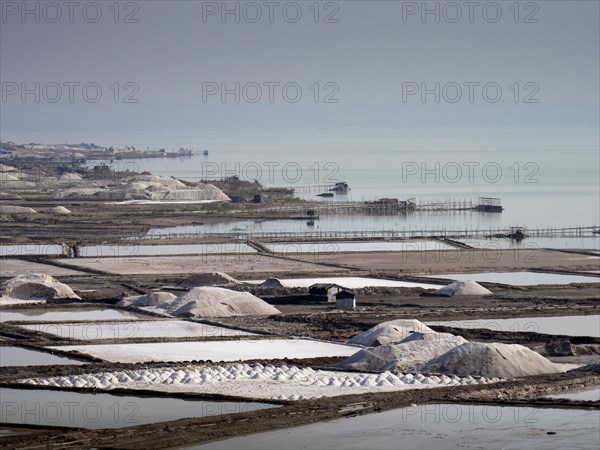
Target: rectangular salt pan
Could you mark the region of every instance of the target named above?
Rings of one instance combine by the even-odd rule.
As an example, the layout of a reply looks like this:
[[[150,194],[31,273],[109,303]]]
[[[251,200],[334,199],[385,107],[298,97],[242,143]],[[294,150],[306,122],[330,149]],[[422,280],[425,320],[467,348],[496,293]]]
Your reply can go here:
[[[22,325],[22,327],[29,330],[47,333],[69,339],[88,340],[146,338],[156,337],[161,338],[200,337],[208,338],[221,337],[245,336],[255,334],[233,329],[180,320],[168,320],[166,321],[143,321],[100,323],[45,323],[29,325]]]
[[[347,357],[357,352],[360,348],[353,346],[303,339],[270,339],[250,340],[156,343],[91,345],[68,346],[50,347],[66,351],[76,351],[96,357],[111,362],[140,362],[161,361],[168,362],[175,361],[210,360],[215,362],[262,359],[276,359],[293,358],[300,359],[320,357]]]

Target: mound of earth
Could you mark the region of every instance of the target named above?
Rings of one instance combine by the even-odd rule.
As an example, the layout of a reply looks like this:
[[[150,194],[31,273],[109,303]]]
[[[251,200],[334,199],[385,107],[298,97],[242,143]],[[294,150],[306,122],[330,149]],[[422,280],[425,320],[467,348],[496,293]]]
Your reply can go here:
[[[274,289],[281,288],[284,286],[283,285],[279,279],[275,278],[269,278],[259,285],[261,288],[265,288]]]
[[[0,286],[2,297],[23,300],[40,300],[69,298],[80,299],[69,286],[48,275],[38,274],[24,274],[6,281]]]
[[[555,373],[562,371],[559,367],[539,354],[522,345],[514,344],[488,343],[467,343],[451,350],[446,353],[435,358],[420,367],[420,371],[465,376],[474,376],[508,378]]]
[[[239,284],[239,281],[225,273],[221,272],[207,272],[203,273],[194,274],[185,279],[178,284],[177,287],[184,288],[191,288],[209,286],[227,286]]]
[[[242,316],[250,315],[255,316],[260,316],[271,315],[280,313],[277,309],[252,294],[245,292],[239,292],[217,287],[198,287],[172,301],[158,306],[157,308],[166,312],[175,317],[219,317]]]
[[[55,206],[57,207],[53,207],[51,210],[54,214],[65,215],[71,214],[71,211],[65,207],[63,206]]]
[[[32,214],[37,212],[33,209],[28,207],[24,207],[11,205],[0,205],[0,214]]]
[[[133,306],[137,307],[158,306],[163,304],[167,304],[176,300],[177,296],[171,293],[165,292],[154,292],[139,296],[127,297],[122,300],[118,303],[118,306]]]
[[[457,296],[488,295],[493,293],[487,289],[476,282],[471,280],[466,281],[457,281],[452,283],[437,290],[429,295],[436,296],[442,296],[446,297]]]
[[[394,343],[398,343],[406,338],[411,334],[416,332],[423,333],[433,333],[434,331],[418,320],[410,319],[400,319],[381,323],[362,333],[351,339],[348,343],[362,345],[368,347],[372,347]]]
[[[420,363],[424,363],[453,349],[468,342],[464,338],[447,333],[414,333],[399,343],[367,348],[361,350],[340,363],[339,368],[360,370],[367,371],[406,370]]]

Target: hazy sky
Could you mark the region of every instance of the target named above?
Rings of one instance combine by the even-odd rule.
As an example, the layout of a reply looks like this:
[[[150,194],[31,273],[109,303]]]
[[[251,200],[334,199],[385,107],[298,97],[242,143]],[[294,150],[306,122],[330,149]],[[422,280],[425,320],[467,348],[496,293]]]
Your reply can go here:
[[[292,2],[248,2],[152,1],[120,2],[117,9],[113,0],[105,2],[2,2],[0,25],[1,131],[137,130],[230,128],[510,126],[599,125],[599,1],[551,1],[521,2],[515,10],[514,1],[486,2],[426,2],[426,8],[439,11],[439,23],[433,13],[422,17],[423,2],[382,1]],[[239,82],[239,104],[231,92],[223,102],[219,92],[208,96],[209,89],[235,89]],[[222,16],[222,9],[239,10],[239,23],[234,13]],[[423,99],[419,93],[423,87],[433,91]],[[439,86],[439,104],[435,100],[436,82]],[[294,104],[298,86],[303,93]],[[97,102],[93,101],[100,87],[102,95]],[[23,88],[33,91],[23,97]]]

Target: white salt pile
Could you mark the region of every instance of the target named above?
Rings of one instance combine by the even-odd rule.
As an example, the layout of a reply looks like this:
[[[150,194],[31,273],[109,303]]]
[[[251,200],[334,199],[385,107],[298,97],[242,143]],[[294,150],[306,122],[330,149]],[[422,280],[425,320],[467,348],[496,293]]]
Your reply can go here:
[[[426,362],[455,348],[468,342],[464,338],[447,333],[421,333],[417,332],[410,335],[399,343],[366,348],[361,350],[339,364],[338,367],[349,369],[372,371],[399,370],[408,370],[417,364]]]
[[[58,177],[58,181],[63,182],[79,182],[84,180],[79,174],[75,173],[65,173]]]
[[[11,205],[0,205],[0,214],[32,214],[37,212],[33,209],[28,207],[24,207]]]
[[[430,294],[436,296],[443,296],[447,297],[456,296],[491,295],[493,293],[487,289],[476,282],[471,280],[466,281],[457,281],[452,283],[437,290]]]
[[[38,274],[24,274],[8,280],[3,283],[0,287],[3,299],[30,300],[39,300],[69,298],[80,299],[69,286],[48,275]]]
[[[252,315],[261,316],[279,314],[278,310],[261,299],[247,292],[240,292],[218,287],[198,287],[177,298],[171,298],[156,306],[146,306],[147,310],[161,313],[176,317],[226,317]]]
[[[120,201],[135,200],[170,201],[230,201],[229,197],[218,188],[211,184],[199,183],[193,186],[188,186],[180,181],[170,177],[149,175],[139,175],[131,178],[126,182],[119,182],[93,188],[85,188],[77,185],[77,180],[71,180],[76,186],[68,189],[61,188],[55,192],[54,198],[63,199],[90,199]]]
[[[172,302],[177,298],[174,294],[166,292],[153,292],[148,294],[137,296],[127,297],[122,300],[118,303],[118,306],[132,306],[139,307],[158,306],[164,304],[168,304]]]
[[[217,366],[190,366],[183,368],[160,368],[129,370],[124,371],[45,378],[37,378],[22,380],[23,384],[63,388],[92,388],[109,390],[114,388],[135,389],[149,389],[159,391],[233,395],[252,398],[290,400],[294,401],[306,399],[373,392],[380,392],[487,383],[501,381],[496,379],[448,376],[428,376],[386,372],[380,374],[350,373],[316,370],[284,365],[278,366],[258,364],[231,363]]]
[[[208,272],[204,273],[200,273],[194,274],[185,279],[178,284],[177,287],[184,288],[190,288],[208,286],[227,286],[239,284],[239,281],[225,273],[221,272]]]
[[[71,211],[65,207],[63,206],[57,206],[51,209],[51,211],[55,214],[62,215],[66,215],[71,214]]]
[[[369,347],[384,345],[392,343],[397,343],[403,340],[411,334],[417,332],[423,333],[434,332],[433,330],[418,320],[410,319],[400,319],[381,323],[362,333],[351,339],[348,343],[361,345]]]
[[[7,165],[1,164],[0,165],[0,173],[9,172],[14,172],[18,170],[15,167]]]
[[[525,376],[546,374],[562,372],[561,368],[537,353],[523,346],[516,344],[484,343],[468,343],[455,348],[420,367],[424,372],[450,374],[461,376],[469,375],[474,376],[510,378]]]

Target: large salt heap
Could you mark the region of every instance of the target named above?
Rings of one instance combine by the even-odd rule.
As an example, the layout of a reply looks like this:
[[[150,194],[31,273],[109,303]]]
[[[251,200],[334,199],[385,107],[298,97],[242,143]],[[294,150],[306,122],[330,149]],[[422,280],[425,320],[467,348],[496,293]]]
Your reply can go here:
[[[172,316],[179,317],[194,317],[198,318],[217,317],[246,316],[244,315],[261,316],[280,314],[278,310],[261,299],[247,292],[240,292],[218,287],[198,287],[177,298],[154,307],[154,311],[166,313]]]
[[[60,189],[55,192],[54,198],[61,199],[89,199],[118,201],[127,200],[177,201],[230,201],[229,197],[214,185],[203,183],[189,186],[172,177],[149,175],[138,175],[130,178],[125,182],[119,182],[93,188],[78,186],[74,186],[69,189]]]
[[[197,273],[190,276],[185,279],[178,284],[177,287],[182,288],[189,288],[211,286],[227,286],[239,284],[239,281],[225,273],[221,272],[207,272],[203,273]]]
[[[369,371],[406,370],[420,363],[426,362],[455,348],[468,342],[464,338],[447,333],[436,333],[432,332],[424,333],[417,332],[410,335],[399,343],[366,348],[361,350],[340,363],[338,367],[342,368]]]
[[[456,296],[491,295],[493,293],[487,289],[476,282],[471,280],[465,281],[457,281],[452,283],[437,290],[429,295],[436,296],[443,296],[447,297]]]
[[[434,332],[433,330],[418,320],[410,319],[400,319],[381,323],[362,333],[351,339],[348,343],[372,347],[394,343],[398,343],[403,340],[411,334],[417,332],[423,333]]]
[[[22,300],[40,300],[70,298],[80,299],[68,285],[60,282],[49,275],[37,274],[24,274],[8,280],[3,283],[0,287],[2,298]]]
[[[562,371],[558,366],[542,356],[526,347],[516,344],[486,343],[468,343],[452,349],[448,352],[433,359],[421,367],[422,372],[431,372],[461,376],[475,376],[507,378],[555,373]]]

